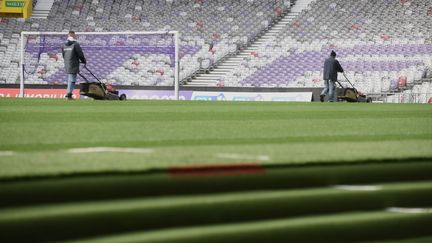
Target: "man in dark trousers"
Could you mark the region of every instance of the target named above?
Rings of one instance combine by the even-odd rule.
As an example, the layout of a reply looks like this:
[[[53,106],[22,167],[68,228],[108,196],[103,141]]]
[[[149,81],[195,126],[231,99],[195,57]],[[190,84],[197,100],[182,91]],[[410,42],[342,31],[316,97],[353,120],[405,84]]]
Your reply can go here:
[[[338,60],[336,60],[336,53],[332,50],[330,57],[325,60],[324,65],[324,73],[323,78],[325,85],[325,87],[320,96],[320,101],[324,103],[324,97],[329,94],[329,102],[336,102],[336,87],[335,83],[337,80],[337,73],[340,72],[344,72]]]
[[[84,56],[83,52],[79,44],[76,40],[76,36],[74,31],[69,31],[68,36],[67,42],[65,44],[62,49],[62,53],[64,61],[65,67],[65,71],[68,76],[67,89],[67,93],[66,98],[70,100],[73,99],[72,95],[77,77],[77,75],[79,72],[79,68],[80,62],[86,65],[86,60]]]

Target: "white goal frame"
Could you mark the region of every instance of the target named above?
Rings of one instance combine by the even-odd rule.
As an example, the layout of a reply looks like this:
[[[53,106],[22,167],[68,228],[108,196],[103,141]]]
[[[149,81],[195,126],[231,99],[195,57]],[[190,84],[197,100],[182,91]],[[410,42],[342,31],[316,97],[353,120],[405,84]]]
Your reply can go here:
[[[174,87],[175,99],[179,101],[179,69],[180,65],[179,52],[179,31],[143,31],[145,32],[137,31],[130,31],[128,32],[76,32],[77,35],[105,35],[109,34],[118,35],[129,35],[138,34],[142,35],[149,34],[147,35],[164,34],[169,34],[173,35],[175,48],[175,54],[174,52],[175,57],[174,74]],[[24,68],[25,40],[25,36],[30,35],[58,35],[67,36],[69,32],[21,32],[20,65],[20,97],[23,98],[24,96]]]

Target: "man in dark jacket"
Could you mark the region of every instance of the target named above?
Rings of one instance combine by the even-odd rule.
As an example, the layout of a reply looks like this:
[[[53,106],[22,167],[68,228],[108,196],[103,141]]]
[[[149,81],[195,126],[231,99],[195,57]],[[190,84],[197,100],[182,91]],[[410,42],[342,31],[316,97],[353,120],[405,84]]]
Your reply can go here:
[[[343,73],[344,71],[340,64],[338,60],[336,60],[336,52],[332,51],[329,58],[326,59],[324,63],[324,73],[323,78],[325,85],[325,87],[320,96],[320,101],[324,103],[324,98],[328,93],[329,97],[329,102],[336,102],[336,87],[335,83],[337,80],[337,75],[338,71]]]
[[[76,40],[76,36],[74,31],[69,31],[67,42],[65,44],[62,49],[62,53],[64,60],[65,68],[65,72],[68,74],[67,93],[66,98],[73,100],[72,95],[77,77],[77,75],[79,72],[79,68],[80,62],[86,64],[86,60],[84,56],[83,52],[79,44]]]

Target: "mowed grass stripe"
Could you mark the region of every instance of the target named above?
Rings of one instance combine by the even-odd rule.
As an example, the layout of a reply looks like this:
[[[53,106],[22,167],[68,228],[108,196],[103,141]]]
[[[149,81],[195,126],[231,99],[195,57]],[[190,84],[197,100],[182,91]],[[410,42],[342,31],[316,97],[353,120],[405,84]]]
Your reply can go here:
[[[313,138],[327,137],[329,142],[340,137],[347,141],[360,141],[364,138],[377,141],[381,139],[386,140],[390,137],[397,139],[428,138],[432,137],[431,118],[389,118],[382,121],[372,118],[343,120],[339,119],[323,120],[298,119],[294,120],[255,120],[245,119],[241,121],[213,121],[203,122],[198,120],[188,121],[178,121],[174,114],[168,120],[156,122],[143,120],[134,122],[130,121],[117,121],[114,114],[110,114],[112,120],[101,120],[93,122],[79,121],[73,122],[65,120],[60,122],[45,122],[26,116],[27,123],[2,122],[1,130],[4,135],[0,138],[2,150],[15,149],[38,144],[42,150],[46,146],[53,148],[63,148],[54,144],[89,143],[116,143],[119,147],[124,142],[140,142],[144,145],[158,145],[162,141],[178,141],[173,145],[186,145],[181,142],[192,142],[196,140],[201,143],[214,140],[219,142],[215,144],[222,144],[225,139],[229,141],[234,139],[247,140],[256,140],[255,142],[266,143],[266,139],[285,141],[304,141],[308,137],[312,138],[306,141],[313,142]]]
[[[386,240],[424,236],[431,237],[430,226],[432,223],[432,213],[418,214],[409,214],[375,211],[377,212],[361,212],[299,218],[297,219],[287,219],[236,224],[230,224],[214,226],[207,226],[156,231],[157,232],[137,232],[128,234],[108,236],[85,240],[80,238],[79,242],[145,242],[160,243],[164,242],[175,243],[195,243],[208,242],[212,243],[241,242],[255,242],[257,243],[268,242],[343,242]]]
[[[389,184],[378,185],[374,191],[361,191],[344,190],[333,188],[323,188],[304,190],[293,190],[269,192],[232,193],[225,194],[149,199],[137,199],[56,205],[10,209],[0,210],[0,235],[8,241],[19,241],[27,237],[37,241],[42,240],[61,240],[79,237],[101,235],[107,232],[115,233],[144,229],[148,231],[156,229],[224,223],[243,222],[315,215],[355,211],[383,210],[389,207],[432,207],[432,182],[428,182]],[[45,229],[50,229],[54,231],[47,235]],[[24,236],[22,231],[27,232]]]
[[[108,173],[123,172],[142,172],[156,170],[161,170],[175,166],[196,165],[239,164],[257,163],[265,166],[278,165],[295,165],[312,163],[331,164],[337,162],[352,163],[372,161],[392,161],[424,159],[432,160],[432,140],[393,140],[391,141],[372,141],[328,142],[303,142],[241,145],[212,145],[208,146],[202,145],[195,146],[191,145],[167,147],[134,147],[142,149],[152,149],[153,153],[147,154],[125,153],[115,153],[111,152],[103,153],[80,154],[70,153],[66,150],[54,151],[26,152],[15,152],[13,156],[5,156],[0,158],[0,179],[59,176],[63,175]],[[236,158],[221,158],[219,154],[236,154]],[[268,160],[255,160],[250,157],[259,157],[264,155]]]
[[[420,112],[416,109],[403,111],[405,112],[386,110],[377,111],[369,110],[358,110],[352,114],[345,114],[350,111],[336,112],[331,116],[328,115],[329,110],[325,109],[317,109],[313,111],[307,112],[300,110],[278,109],[280,110],[270,109],[264,109],[257,112],[257,110],[238,110],[234,113],[232,109],[226,109],[226,111],[198,110],[191,110],[187,109],[181,110],[158,110],[150,109],[146,112],[140,111],[134,111],[136,115],[130,116],[132,111],[124,110],[119,110],[115,116],[115,120],[120,122],[129,121],[133,122],[152,121],[159,121],[163,122],[171,118],[175,113],[177,121],[203,121],[226,120],[231,121],[248,119],[259,120],[285,120],[308,119],[317,119],[326,121],[336,119],[368,119],[372,118],[377,119],[398,118],[430,118],[430,116],[424,112]],[[70,121],[90,122],[104,120],[109,121],[113,121],[113,116],[105,110],[90,110],[86,111],[78,110],[72,110],[65,114],[61,114],[66,111],[46,110],[34,109],[36,110],[12,111],[4,111],[1,121],[9,122],[26,123],[21,118],[26,115],[30,115],[36,119],[47,123]]]
[[[86,141],[53,143],[47,140],[42,144],[8,144],[0,145],[0,151],[5,151],[12,150],[16,152],[54,152],[65,149],[88,147],[119,147],[154,148],[158,147],[160,148],[181,147],[185,148],[192,147],[196,147],[193,149],[199,149],[205,146],[232,146],[253,145],[283,145],[290,146],[294,144],[310,143],[310,146],[317,144],[327,143],[336,145],[341,142],[346,142],[351,144],[369,142],[378,142],[389,143],[389,146],[396,142],[405,142],[406,150],[415,149],[416,144],[431,143],[431,135],[422,133],[405,135],[402,140],[400,135],[389,134],[373,135],[337,135],[337,134],[317,136],[302,136],[304,135],[281,137],[257,137],[253,139],[249,138],[189,138],[187,139],[182,137],[175,140],[169,139],[157,139],[150,141],[119,141],[123,136],[118,136],[118,140],[112,141],[108,140],[102,141],[95,141],[94,137],[90,136]],[[91,130],[96,133],[100,132],[101,134],[105,132],[105,128],[97,128],[100,130]]]
[[[53,177],[27,178],[12,178],[8,180],[3,180],[0,184],[0,208],[66,202],[74,202],[117,199],[126,198],[177,195],[210,194],[214,193],[243,191],[322,187],[331,186],[339,184],[373,184],[391,182],[407,182],[432,180],[432,163],[428,160],[408,161],[402,160],[400,161],[384,161],[349,163],[310,164],[300,165],[275,165],[263,167],[264,171],[254,174],[215,175],[207,174],[188,176],[171,175],[165,169],[140,172],[118,172],[105,173],[98,171],[93,174],[78,174],[66,176],[62,174]]]

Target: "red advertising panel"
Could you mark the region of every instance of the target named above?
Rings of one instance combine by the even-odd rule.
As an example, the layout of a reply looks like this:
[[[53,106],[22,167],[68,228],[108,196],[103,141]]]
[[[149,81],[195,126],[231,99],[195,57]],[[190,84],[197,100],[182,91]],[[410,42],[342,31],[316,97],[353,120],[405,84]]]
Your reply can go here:
[[[24,97],[29,98],[65,98],[66,93],[66,89],[25,89],[24,92]],[[0,97],[19,97],[19,88],[0,88]],[[80,98],[79,89],[74,89],[73,94],[74,98]]]

